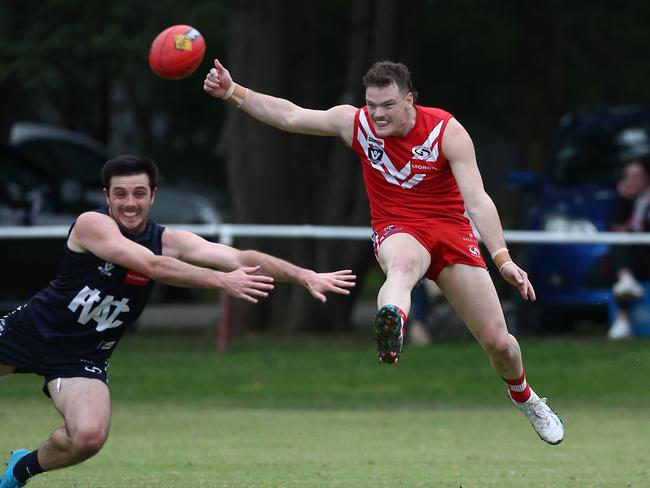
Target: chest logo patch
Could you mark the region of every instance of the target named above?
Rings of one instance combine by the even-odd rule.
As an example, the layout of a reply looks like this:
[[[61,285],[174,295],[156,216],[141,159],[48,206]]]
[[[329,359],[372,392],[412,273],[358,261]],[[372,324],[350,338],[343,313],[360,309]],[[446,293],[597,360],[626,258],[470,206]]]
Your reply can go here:
[[[115,267],[116,266],[112,263],[108,262],[104,262],[104,264],[99,266],[97,268],[102,275],[107,276],[112,276],[112,272]]]
[[[96,322],[96,331],[101,332],[107,329],[116,328],[123,324],[123,321],[117,319],[119,315],[130,310],[128,305],[129,299],[125,297],[118,301],[113,295],[107,295],[102,298],[100,290],[94,289],[84,286],[68,305],[68,309],[73,312],[81,309],[77,322],[82,325],[86,325],[90,321]]]
[[[369,160],[375,163],[377,163],[381,161],[384,155],[384,150],[381,148],[377,146],[370,144],[368,146],[367,155]]]
[[[428,160],[432,153],[433,152],[431,148],[426,146],[416,146],[412,148],[413,159],[420,160]]]

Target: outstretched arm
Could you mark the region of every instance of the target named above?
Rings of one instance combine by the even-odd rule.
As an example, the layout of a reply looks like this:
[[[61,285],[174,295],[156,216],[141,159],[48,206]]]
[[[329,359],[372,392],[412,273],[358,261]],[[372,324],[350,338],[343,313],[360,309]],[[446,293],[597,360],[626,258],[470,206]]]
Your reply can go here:
[[[329,292],[345,295],[349,294],[349,289],[355,286],[356,276],[349,270],[342,270],[326,273],[320,273],[294,265],[284,260],[256,251],[251,250],[241,251],[225,245],[208,241],[192,233],[181,230],[166,230],[163,236],[163,252],[195,265],[214,267],[226,270],[235,269],[243,266],[247,267],[258,266],[260,273],[272,277],[275,281],[295,283],[306,288],[315,299],[325,302],[326,298],[325,294]]]
[[[508,253],[499,216],[493,201],[485,191],[477,163],[473,144],[469,135],[458,121],[451,118],[443,136],[442,146],[443,152],[449,163],[464,200],[466,210],[477,228],[483,241],[504,279],[518,288],[522,298],[535,300],[535,293],[533,287],[528,278],[527,273],[513,262]]]
[[[326,110],[313,110],[300,107],[288,100],[258,93],[239,85],[233,81],[229,72],[219,61],[215,59],[214,66],[207,74],[203,84],[204,91],[216,98],[224,99],[233,105],[241,109],[259,121],[285,131],[306,134],[326,136],[338,136],[351,146],[356,108],[349,105],[339,105]]]
[[[189,264],[169,256],[157,256],[148,249],[126,238],[122,235],[113,219],[97,212],[88,212],[79,216],[67,241],[68,248],[76,252],[89,252],[107,261],[121,266],[167,284],[182,287],[205,288],[217,288],[222,289],[234,297],[256,303],[258,299],[268,296],[268,292],[273,289],[273,279],[258,273],[260,267],[240,267],[227,273]]]

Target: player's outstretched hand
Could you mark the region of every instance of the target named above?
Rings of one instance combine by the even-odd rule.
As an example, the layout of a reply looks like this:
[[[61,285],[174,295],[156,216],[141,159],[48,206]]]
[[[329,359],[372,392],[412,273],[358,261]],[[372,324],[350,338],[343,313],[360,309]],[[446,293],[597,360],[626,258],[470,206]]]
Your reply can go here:
[[[526,272],[514,263],[510,262],[504,266],[501,273],[504,279],[514,286],[517,287],[523,299],[528,300],[535,301],[536,297],[535,292]]]
[[[309,274],[306,280],[305,286],[313,297],[322,302],[326,302],[327,299],[325,294],[329,292],[345,295],[350,293],[349,288],[356,286],[356,275],[352,274],[352,270],[340,270],[335,272],[325,273],[319,273],[313,272]]]
[[[259,298],[264,298],[268,296],[269,291],[274,289],[273,278],[267,276],[254,274],[260,269],[258,265],[253,267],[242,267],[230,272],[224,274],[222,287],[225,292],[234,297],[246,300],[253,303],[257,303]]]
[[[225,98],[228,91],[234,83],[228,70],[215,58],[213,68],[211,68],[205,78],[203,88],[205,92],[217,98]]]

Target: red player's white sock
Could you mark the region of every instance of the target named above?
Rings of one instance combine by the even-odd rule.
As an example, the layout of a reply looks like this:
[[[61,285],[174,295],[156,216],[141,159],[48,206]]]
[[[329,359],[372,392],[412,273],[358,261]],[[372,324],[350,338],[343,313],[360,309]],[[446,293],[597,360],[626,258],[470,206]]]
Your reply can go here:
[[[519,378],[510,380],[510,379],[503,378],[506,383],[507,383],[510,397],[517,403],[524,403],[530,398],[531,394],[531,390],[526,380],[525,372],[524,370]]]

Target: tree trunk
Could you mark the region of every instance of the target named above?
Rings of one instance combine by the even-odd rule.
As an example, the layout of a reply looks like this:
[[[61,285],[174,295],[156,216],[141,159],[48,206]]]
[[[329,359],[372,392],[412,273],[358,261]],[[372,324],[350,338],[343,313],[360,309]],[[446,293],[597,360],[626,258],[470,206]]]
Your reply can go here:
[[[521,5],[519,12],[522,37],[519,52],[521,98],[520,99],[520,139],[524,154],[523,159],[528,169],[539,170],[542,166],[549,139],[567,105],[565,101],[566,74],[562,59],[560,31],[556,21],[557,12],[555,2],[543,9],[532,10]]]
[[[314,6],[286,1],[275,2],[271,5],[240,1],[232,17],[231,48],[224,62],[237,82],[261,92],[289,99],[304,107],[324,109],[337,104],[347,103],[359,106],[363,104],[362,76],[373,60],[394,53],[399,30],[390,27],[399,24],[401,8],[398,2],[383,0],[385,8],[373,10],[371,0],[350,3],[348,33],[337,34],[331,39],[331,52],[320,53],[313,50],[323,45],[315,35],[322,35],[320,12],[314,15]],[[357,156],[338,139],[281,133],[234,109],[229,110],[221,141],[221,148],[226,158],[229,183],[232,192],[233,220],[241,223],[349,225],[369,225],[368,205]],[[349,297],[330,296],[325,306],[314,300],[303,288],[279,285],[269,300],[255,306],[239,303],[233,304],[233,323],[245,328],[272,328],[279,332],[340,330],[348,326],[356,291]],[[369,241],[289,239],[243,239],[235,244],[241,248],[255,248],[320,272],[351,268],[357,275],[360,286],[366,272],[374,262]],[[330,95],[331,87],[321,86],[321,79],[331,79],[328,74],[331,69],[340,70],[341,86],[337,93]],[[389,36],[373,35],[380,29],[396,33]]]

